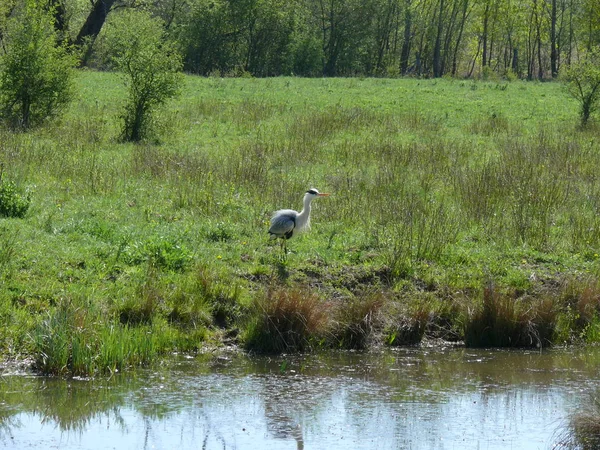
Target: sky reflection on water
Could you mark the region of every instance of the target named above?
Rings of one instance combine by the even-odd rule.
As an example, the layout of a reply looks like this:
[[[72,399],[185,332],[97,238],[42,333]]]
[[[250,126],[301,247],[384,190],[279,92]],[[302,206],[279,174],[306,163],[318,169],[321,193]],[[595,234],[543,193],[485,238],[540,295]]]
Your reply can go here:
[[[366,353],[346,352],[272,358],[237,355],[202,356],[194,359],[175,358],[167,364],[105,379],[71,380],[4,374],[0,379],[0,448],[16,449],[39,448],[81,449],[328,449],[550,449],[560,427],[598,385],[600,354],[599,349],[557,350],[538,352],[458,349],[435,350],[400,349]]]

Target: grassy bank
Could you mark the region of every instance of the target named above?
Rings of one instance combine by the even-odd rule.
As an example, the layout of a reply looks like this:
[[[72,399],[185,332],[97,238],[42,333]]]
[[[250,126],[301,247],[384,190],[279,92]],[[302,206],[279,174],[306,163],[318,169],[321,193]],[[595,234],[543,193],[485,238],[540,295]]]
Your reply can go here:
[[[4,163],[3,177],[31,195],[31,205],[25,217],[0,219],[0,351],[5,359],[32,357],[43,372],[85,374],[119,369],[171,351],[193,351],[208,343],[235,342],[254,350],[285,351],[318,347],[363,348],[373,344],[402,345],[430,337],[465,341],[467,345],[547,346],[552,343],[600,340],[598,269],[600,249],[600,149],[598,128],[577,129],[577,106],[557,83],[506,83],[447,80],[332,79],[256,79],[186,78],[183,93],[158,120],[157,127],[165,132],[162,141],[138,145],[119,143],[119,109],[125,92],[115,74],[81,72],[77,79],[77,97],[60,123],[26,135],[0,131],[0,161]],[[300,208],[303,193],[311,186],[333,194],[314,203],[312,232],[289,242],[292,253],[282,262],[278,245],[267,239],[269,214],[277,208]]]

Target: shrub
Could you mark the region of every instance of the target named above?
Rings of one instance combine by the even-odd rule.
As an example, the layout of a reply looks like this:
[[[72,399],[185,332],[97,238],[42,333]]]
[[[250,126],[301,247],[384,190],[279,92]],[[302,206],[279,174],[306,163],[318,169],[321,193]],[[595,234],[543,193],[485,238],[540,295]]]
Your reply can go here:
[[[595,49],[587,54],[580,62],[573,64],[567,68],[564,74],[564,79],[567,83],[568,92],[580,103],[580,121],[582,127],[586,126],[592,113],[597,110],[600,100],[600,49]]]
[[[152,135],[152,121],[156,109],[178,93],[178,86],[182,77],[179,72],[182,65],[180,56],[175,50],[174,44],[167,40],[161,21],[153,18],[146,12],[136,10],[132,11],[128,10],[116,17],[107,27],[104,43],[110,59],[115,68],[123,73],[129,90],[129,96],[123,115],[123,139],[127,141],[139,141]]]
[[[24,194],[20,193],[14,182],[2,180],[2,176],[1,169],[0,167],[0,217],[15,217],[20,218],[24,217],[28,210],[31,202],[30,194],[28,192]]]
[[[0,109],[3,119],[10,127],[25,129],[41,124],[44,120],[57,114],[71,99],[71,91],[72,69],[75,63],[74,57],[69,54],[66,47],[57,44],[57,36],[54,30],[52,14],[36,0],[27,0],[22,10],[8,23],[6,52],[0,63]]]

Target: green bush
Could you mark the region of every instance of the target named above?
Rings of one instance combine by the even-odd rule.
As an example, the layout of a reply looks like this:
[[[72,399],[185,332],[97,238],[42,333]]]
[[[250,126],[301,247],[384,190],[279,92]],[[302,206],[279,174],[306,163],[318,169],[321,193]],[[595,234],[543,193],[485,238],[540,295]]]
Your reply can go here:
[[[57,114],[71,99],[71,91],[72,69],[75,63],[74,57],[67,52],[67,47],[57,45],[57,36],[54,30],[52,14],[40,5],[37,0],[27,0],[23,8],[9,22],[7,26],[6,52],[0,61],[0,110],[2,118],[10,127],[24,129],[41,124],[45,120]]]
[[[567,88],[569,92],[580,104],[580,116],[581,126],[586,126],[590,118],[591,114],[597,110],[600,103],[600,49],[595,49],[587,54],[577,63],[570,65],[564,73],[564,79],[567,83]]]
[[[182,66],[181,57],[175,49],[174,43],[167,40],[163,26],[160,21],[152,17],[145,11],[125,11],[108,24],[102,43],[106,56],[113,66],[124,74],[129,93],[128,99],[122,116],[123,122],[122,138],[126,141],[140,141],[151,136],[153,129],[153,121],[156,110],[177,94],[182,77],[179,72]]]
[[[14,217],[21,218],[25,215],[29,208],[31,200],[29,193],[24,194],[20,194],[14,182],[8,181],[3,181],[0,176],[0,217]]]

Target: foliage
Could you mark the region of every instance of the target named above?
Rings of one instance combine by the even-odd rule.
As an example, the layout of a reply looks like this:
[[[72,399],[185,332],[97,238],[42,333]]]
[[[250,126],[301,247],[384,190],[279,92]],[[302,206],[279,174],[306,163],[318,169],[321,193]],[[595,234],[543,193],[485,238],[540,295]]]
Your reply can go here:
[[[181,58],[175,49],[175,44],[167,39],[161,22],[153,18],[145,11],[126,11],[114,18],[107,27],[104,38],[106,49],[115,68],[124,73],[129,94],[123,117],[124,122],[122,134],[125,141],[138,141],[151,136],[153,129],[153,120],[156,110],[179,92],[179,85],[182,79],[179,73],[181,66]]]
[[[66,47],[57,44],[57,36],[54,30],[52,14],[45,9],[39,0],[27,0],[9,21],[7,25],[5,48],[6,52],[0,60],[0,109],[1,117],[10,127],[25,129],[39,125],[47,119],[59,113],[64,106],[71,100],[72,69],[75,61],[73,56],[69,54]]]
[[[540,79],[554,77],[561,69],[561,64],[575,61],[578,53],[586,47],[598,44],[600,37],[600,18],[592,0],[575,3],[558,0],[558,8],[550,8],[546,1],[530,1],[408,0],[346,0],[318,1],[298,0],[282,3],[278,0],[249,0],[245,2],[196,0],[173,21],[180,26],[174,27],[184,55],[186,69],[199,74],[248,72],[256,76],[295,74],[305,76],[397,75],[475,77],[490,80],[519,78]],[[572,21],[559,20],[568,14]]]
[[[591,115],[597,110],[600,105],[600,46],[592,51],[587,53],[581,61],[570,65],[564,74],[564,78],[567,84],[568,92],[580,103],[580,120],[582,128],[587,125]]]
[[[22,194],[19,190],[14,182],[3,179],[0,165],[0,217],[15,217],[20,218],[24,217],[28,210],[31,202],[30,192]]]
[[[166,32],[177,41],[177,47],[181,50],[186,71],[202,74],[269,76],[289,75],[312,76],[384,76],[467,77],[492,81],[502,79],[552,79],[571,63],[576,63],[579,55],[600,44],[600,14],[595,0],[441,0],[289,0],[186,0],[162,1],[108,0],[85,2],[78,0],[61,0],[57,23],[60,32],[72,37],[84,52],[83,63],[97,64],[97,59],[88,59],[88,50],[97,51],[103,46],[94,37],[125,9],[144,9],[162,20]],[[0,6],[0,41],[3,40],[3,23],[17,0],[4,0]]]
[[[178,38],[185,54],[185,68],[191,72],[207,75],[216,71],[226,74],[241,72],[248,72],[258,76],[269,76],[289,73],[291,56],[289,52],[293,28],[293,4],[279,0],[252,0],[241,2],[234,2],[227,0],[201,0],[194,3],[191,14],[185,18]]]

